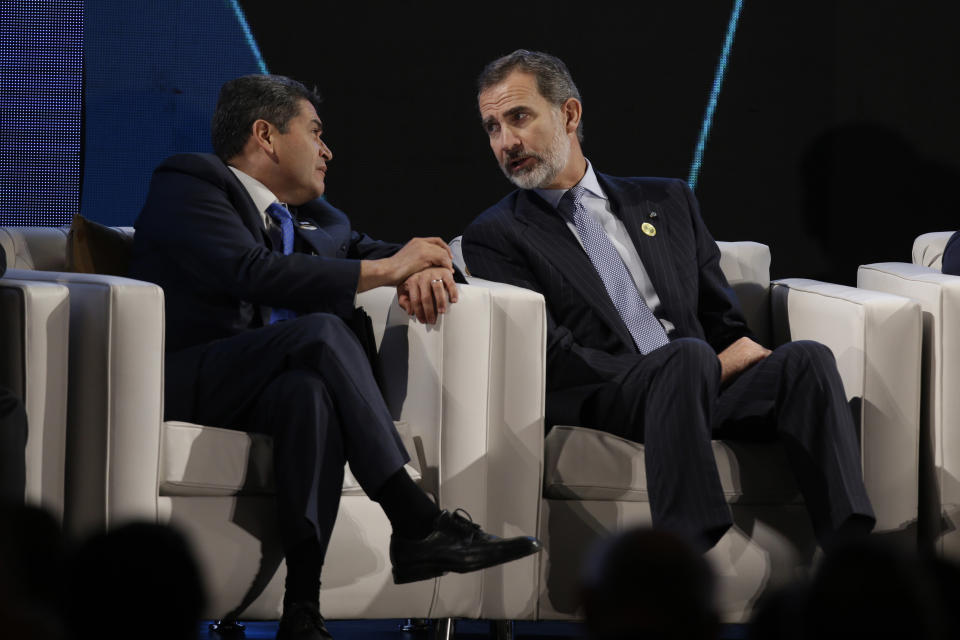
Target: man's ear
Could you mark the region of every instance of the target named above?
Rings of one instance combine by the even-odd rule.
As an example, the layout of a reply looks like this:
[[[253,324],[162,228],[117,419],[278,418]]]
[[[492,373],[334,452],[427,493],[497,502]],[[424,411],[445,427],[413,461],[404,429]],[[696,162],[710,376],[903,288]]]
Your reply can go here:
[[[251,138],[257,145],[269,154],[274,153],[274,142],[275,128],[268,122],[262,119],[258,119],[253,123],[252,128]]]
[[[579,125],[582,115],[582,105],[580,101],[572,97],[565,101],[561,108],[564,116],[566,129],[567,133],[574,133]]]

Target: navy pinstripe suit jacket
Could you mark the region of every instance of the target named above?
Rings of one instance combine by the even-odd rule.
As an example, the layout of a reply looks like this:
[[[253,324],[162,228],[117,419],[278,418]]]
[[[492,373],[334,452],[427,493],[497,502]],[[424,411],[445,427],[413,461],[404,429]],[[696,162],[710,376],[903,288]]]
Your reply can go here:
[[[548,319],[547,356],[547,424],[580,424],[582,403],[597,387],[629,369],[641,357],[589,258],[558,213],[532,190],[516,190],[475,219],[463,234],[463,254],[471,275],[535,290],[545,296]],[[742,336],[752,336],[719,265],[720,252],[702,220],[695,197],[683,180],[655,178],[620,178],[597,173],[598,179],[610,200],[614,214],[622,219],[662,303],[662,313],[676,328],[671,337],[690,337],[705,340],[718,352]],[[640,230],[643,222],[654,224],[657,233],[650,237]]]

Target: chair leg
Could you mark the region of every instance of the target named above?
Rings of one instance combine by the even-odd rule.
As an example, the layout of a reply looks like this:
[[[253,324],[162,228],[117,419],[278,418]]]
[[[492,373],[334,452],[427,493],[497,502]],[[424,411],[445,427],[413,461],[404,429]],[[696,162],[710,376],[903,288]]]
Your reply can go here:
[[[245,625],[237,620],[218,620],[211,623],[208,627],[210,631],[216,633],[225,638],[241,638],[245,636]]]
[[[513,640],[514,636],[514,626],[512,620],[496,620],[491,621],[490,630],[490,638],[493,640]]]
[[[452,640],[454,636],[454,620],[451,618],[445,618],[436,620],[435,633],[435,640]]]
[[[399,629],[403,632],[408,633],[417,633],[427,631],[431,628],[431,620],[424,618],[409,618],[399,625]]]

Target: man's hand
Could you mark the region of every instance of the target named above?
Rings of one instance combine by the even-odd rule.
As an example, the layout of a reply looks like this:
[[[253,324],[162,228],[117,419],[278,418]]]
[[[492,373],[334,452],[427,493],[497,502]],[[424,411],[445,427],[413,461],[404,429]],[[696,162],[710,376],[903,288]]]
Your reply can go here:
[[[726,383],[759,361],[770,355],[771,351],[747,337],[742,337],[730,345],[718,355],[721,365],[721,385]]]
[[[432,324],[436,322],[439,314],[446,313],[450,304],[458,301],[458,292],[453,276],[453,269],[434,267],[417,272],[409,277],[397,287],[399,305],[409,314],[414,315],[422,322]]]
[[[362,260],[357,292],[362,292],[380,286],[394,286],[402,284],[412,275],[430,267],[442,267],[448,270],[453,269],[452,254],[446,243],[440,238],[433,237],[429,238],[413,238],[393,256],[377,260]]]

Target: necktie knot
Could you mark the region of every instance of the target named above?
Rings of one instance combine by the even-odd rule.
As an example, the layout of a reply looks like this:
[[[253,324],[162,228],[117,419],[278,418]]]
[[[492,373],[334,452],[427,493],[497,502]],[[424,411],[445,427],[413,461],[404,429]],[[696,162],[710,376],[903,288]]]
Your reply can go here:
[[[278,202],[274,202],[267,207],[267,212],[275,222],[282,226],[284,222],[288,220],[292,222],[292,216],[289,211],[283,205]]]
[[[280,228],[281,234],[281,239],[280,248],[285,255],[289,255],[293,252],[294,234],[294,227],[292,214],[283,205],[278,202],[274,202],[267,207],[267,212]]]
[[[579,183],[566,191],[557,206],[558,210],[569,220],[573,220],[578,213],[584,209],[582,201],[585,190]]]
[[[293,253],[294,235],[294,229],[293,216],[287,208],[278,202],[274,202],[267,207],[267,212],[280,228],[280,248],[285,256]],[[289,309],[279,308],[274,308],[271,312],[269,322],[272,324],[279,321],[295,318],[297,313]],[[276,238],[270,233],[273,242],[276,242]]]

